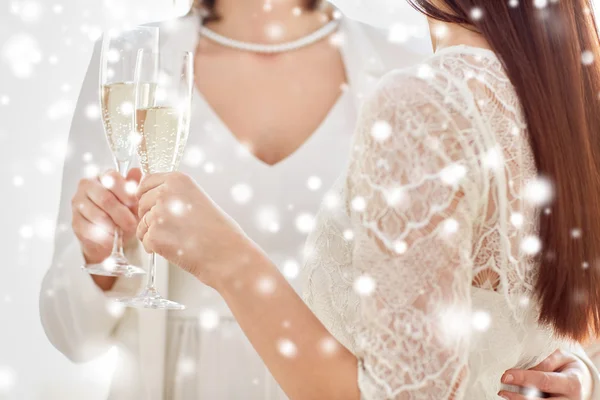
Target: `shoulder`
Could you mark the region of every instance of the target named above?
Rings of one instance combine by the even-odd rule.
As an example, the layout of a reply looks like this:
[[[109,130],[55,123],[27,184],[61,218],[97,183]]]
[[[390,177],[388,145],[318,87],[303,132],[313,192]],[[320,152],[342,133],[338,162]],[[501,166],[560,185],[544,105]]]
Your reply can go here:
[[[430,37],[420,37],[406,33],[405,37],[399,37],[396,31],[399,27],[384,28],[374,26],[358,21],[346,17],[344,22],[349,30],[357,35],[361,36],[364,40],[362,44],[354,42],[349,45],[361,45],[370,46],[381,60],[388,71],[401,68],[405,68],[420,62],[433,54]]]
[[[464,80],[452,71],[450,71],[443,66],[443,60],[438,56],[434,55],[408,68],[397,69],[385,74],[378,84],[371,97],[370,101],[380,104],[384,104],[389,107],[410,107],[417,113],[422,105],[427,110],[449,111],[466,115],[473,111],[470,101],[472,97],[468,86]]]

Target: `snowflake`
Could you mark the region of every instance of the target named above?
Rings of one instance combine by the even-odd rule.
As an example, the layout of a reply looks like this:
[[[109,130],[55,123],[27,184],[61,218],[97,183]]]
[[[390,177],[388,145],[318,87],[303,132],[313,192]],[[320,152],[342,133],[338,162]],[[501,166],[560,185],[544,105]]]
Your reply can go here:
[[[278,341],[278,349],[279,351],[284,357],[291,358],[295,357],[297,354],[297,348],[295,344],[291,340],[287,339],[282,339]]]
[[[8,367],[4,366],[0,366],[0,394],[7,393],[11,391],[15,384],[16,380],[16,375],[14,371]]]
[[[534,0],[534,6],[539,9],[541,9],[547,7],[548,3],[548,0]]]
[[[0,104],[4,105],[8,105],[10,103],[10,99],[9,96],[5,95],[4,95],[0,97]]]
[[[196,370],[196,363],[193,358],[188,357],[184,357],[178,362],[177,367],[177,372],[183,376],[191,376],[195,374]]]
[[[589,263],[587,262],[583,262],[582,264],[582,268],[584,269],[588,269],[589,267]]]
[[[457,164],[453,164],[446,167],[440,171],[440,178],[444,184],[452,186],[457,184],[460,180],[464,178],[467,172],[467,170],[465,166]]]
[[[499,170],[503,167],[504,163],[504,157],[501,149],[496,146],[486,152],[483,160],[484,166],[492,170]]]
[[[231,195],[236,203],[241,204],[246,204],[252,199],[253,195],[253,191],[250,185],[244,183],[240,183],[235,185],[231,189]]]
[[[356,197],[352,199],[351,204],[353,209],[358,212],[361,212],[365,210],[367,205],[366,201],[363,197],[359,196],[356,196]]]
[[[42,8],[39,3],[32,1],[26,1],[17,5],[18,9],[18,14],[23,22],[30,23],[38,22],[41,18]]]
[[[200,314],[200,324],[203,329],[207,331],[211,331],[217,328],[220,322],[220,317],[216,310],[209,309],[205,309]]]
[[[426,79],[432,79],[435,75],[433,69],[428,65],[425,64],[420,66],[419,67],[417,71],[417,75],[419,78]]]
[[[330,355],[334,353],[339,349],[339,345],[337,341],[332,337],[328,336],[326,337],[320,341],[319,346],[321,350],[324,354]]]
[[[138,183],[136,181],[130,180],[131,181],[127,181],[125,185],[125,190],[128,194],[133,195],[137,192],[138,187]]]
[[[433,29],[433,34],[436,38],[440,39],[444,39],[448,34],[448,29],[446,25],[435,25]]]
[[[206,162],[204,166],[204,169],[207,174],[211,174],[215,172],[215,168],[216,169],[214,164],[210,162]]]
[[[577,228],[571,230],[571,237],[575,239],[581,238],[582,234],[582,233],[581,229]]]
[[[519,0],[509,0],[508,5],[513,8],[514,8],[518,7],[519,3]]]
[[[396,23],[391,26],[388,33],[388,41],[392,43],[404,43],[408,41],[410,37],[409,31],[408,27],[404,24],[400,23]]]
[[[22,176],[21,176],[18,175],[13,177],[13,182],[14,186],[19,187],[24,185],[24,180]]]
[[[263,6],[263,11],[268,12],[272,11],[272,5],[271,3],[267,1]]]
[[[45,217],[40,217],[35,221],[34,228],[36,235],[40,238],[46,240],[51,240],[54,235],[56,227],[53,219]]]
[[[589,65],[593,64],[594,60],[594,55],[592,51],[587,50],[583,52],[581,58],[583,64],[585,65]]]
[[[534,255],[538,253],[541,249],[541,243],[540,239],[536,236],[531,235],[524,238],[521,243],[521,249],[525,254],[530,255]]]
[[[277,40],[281,39],[285,31],[284,25],[280,23],[269,23],[265,28],[267,37],[268,37],[272,40]]]
[[[383,120],[379,120],[374,123],[371,130],[371,134],[374,139],[379,142],[382,142],[386,140],[391,136],[392,132],[392,127],[388,122]]]
[[[459,228],[459,224],[457,220],[452,218],[451,218],[444,220],[443,226],[444,232],[447,234],[452,234],[457,232]]]
[[[96,104],[89,104],[85,110],[86,117],[92,120],[96,120],[100,118],[100,109],[98,105]]]
[[[53,7],[53,12],[57,14],[61,14],[63,12],[64,8],[63,6],[59,4],[55,4]]]
[[[261,277],[257,282],[257,288],[260,293],[265,295],[269,295],[273,293],[275,291],[276,285],[275,280],[271,277]]]
[[[118,302],[114,301],[106,304],[106,309],[109,314],[115,318],[119,318],[122,317],[125,312],[126,308],[123,304],[122,304]]]
[[[521,228],[523,226],[524,220],[524,216],[520,213],[512,213],[510,219],[511,223],[517,228]]]
[[[115,183],[115,179],[110,175],[103,175],[100,181],[105,188],[109,189],[113,188]]]
[[[296,16],[300,16],[302,13],[302,8],[300,7],[294,7],[292,11],[293,15]]]
[[[395,242],[394,243],[394,251],[399,254],[405,254],[408,249],[408,245],[405,241],[399,240]]]
[[[183,160],[184,164],[185,164],[191,167],[197,167],[203,162],[204,158],[204,154],[202,150],[197,146],[191,146],[186,149]]]
[[[475,330],[483,332],[488,330],[491,324],[491,317],[489,313],[482,311],[473,312],[472,325]]]
[[[315,191],[316,191],[320,189],[322,185],[322,181],[319,177],[315,176],[310,176],[307,182],[307,186],[310,190]]]
[[[325,195],[324,200],[324,205],[329,209],[333,209],[339,206],[340,202],[340,201],[339,197],[334,193],[330,192]]]
[[[314,228],[315,222],[314,217],[312,214],[308,213],[303,213],[299,215],[298,215],[295,221],[296,227],[301,233],[310,233]]]
[[[343,231],[343,236],[345,240],[350,241],[354,239],[354,233],[351,229],[347,229]]]
[[[39,63],[41,61],[42,57],[37,40],[32,36],[28,34],[18,34],[9,38],[4,44],[2,54],[4,59],[10,66],[14,75],[18,78],[29,78],[33,73],[34,65]]]
[[[525,188],[524,196],[526,200],[532,204],[537,206],[541,206],[547,204],[552,201],[554,194],[553,186],[551,182],[547,179],[542,177],[538,177],[538,178],[528,182]]]
[[[168,206],[171,213],[176,216],[181,216],[183,213],[185,208],[183,202],[180,200],[176,199],[171,201],[170,202]]]
[[[405,191],[401,188],[395,188],[384,191],[384,194],[387,204],[392,207],[396,207],[402,203],[406,200],[406,196]]]
[[[19,233],[22,238],[27,239],[32,238],[34,233],[34,231],[32,227],[28,225],[24,225],[19,229]]]
[[[362,296],[370,296],[374,291],[376,287],[376,283],[374,279],[367,275],[360,275],[354,282],[353,287],[356,293]]]
[[[472,20],[477,21],[483,18],[483,11],[482,9],[478,7],[474,7],[471,11],[470,15]]]
[[[283,274],[286,278],[290,279],[294,279],[298,276],[300,268],[300,267],[297,261],[293,260],[289,259],[291,260],[286,260],[283,265]]]
[[[60,100],[50,106],[47,111],[47,117],[52,120],[57,120],[65,117],[71,114],[72,110],[72,102],[68,100]]]
[[[272,206],[262,206],[258,211],[256,217],[258,226],[261,230],[274,233],[278,232],[280,229],[280,220],[279,213],[276,207]]]

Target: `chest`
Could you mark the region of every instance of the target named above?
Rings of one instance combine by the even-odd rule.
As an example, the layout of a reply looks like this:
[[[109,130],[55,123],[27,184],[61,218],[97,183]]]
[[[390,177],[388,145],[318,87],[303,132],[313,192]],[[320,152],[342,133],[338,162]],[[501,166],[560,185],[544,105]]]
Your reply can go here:
[[[218,117],[238,141],[248,146],[255,156],[267,164],[273,165],[283,160],[297,149],[320,127],[340,97],[346,77],[343,61],[339,53],[329,47],[308,49],[297,54],[284,54],[276,56],[262,56],[243,53],[228,53],[211,56],[196,55],[196,87]]]

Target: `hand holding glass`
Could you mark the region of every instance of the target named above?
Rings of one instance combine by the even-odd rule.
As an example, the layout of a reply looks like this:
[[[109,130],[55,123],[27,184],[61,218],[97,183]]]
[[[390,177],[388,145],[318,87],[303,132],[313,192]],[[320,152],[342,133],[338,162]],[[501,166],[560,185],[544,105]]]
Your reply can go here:
[[[150,27],[138,27],[116,34],[108,34],[103,37],[100,67],[100,102],[105,133],[117,170],[122,176],[126,177],[135,151],[134,108],[136,87],[134,82],[138,52],[141,48],[152,59],[147,61],[158,65],[158,45],[159,33],[158,28]],[[146,273],[142,268],[130,264],[124,254],[121,229],[116,229],[114,236],[113,250],[110,256],[100,264],[86,265],[82,267],[91,274],[109,276],[130,276]],[[148,103],[153,101],[153,93],[154,85],[146,84],[143,89],[147,95],[139,100]]]
[[[152,65],[152,57],[147,57],[144,51],[140,51],[136,71],[137,92],[135,105],[136,117],[136,128],[139,136],[137,149],[144,175],[155,173],[163,173],[177,171],[183,154],[189,133],[192,94],[193,90],[193,57],[191,53],[184,53],[179,61],[181,68],[171,75],[165,73],[156,77],[157,71]],[[151,254],[147,285],[143,292],[133,298],[116,300],[128,306],[158,309],[180,310],[186,308],[182,305],[163,298],[155,287],[156,269],[156,254]],[[151,104],[146,103],[146,91],[144,87],[146,82],[158,82],[156,89],[156,94]]]

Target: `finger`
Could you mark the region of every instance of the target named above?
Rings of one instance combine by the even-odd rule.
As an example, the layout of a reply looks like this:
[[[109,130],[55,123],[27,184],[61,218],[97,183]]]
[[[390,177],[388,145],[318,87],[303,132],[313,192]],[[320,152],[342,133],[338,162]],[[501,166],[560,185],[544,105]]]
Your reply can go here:
[[[501,391],[497,394],[501,397],[505,399],[512,400],[540,400],[544,398],[542,397],[534,397],[527,395],[523,395],[523,394],[506,391]],[[569,400],[563,397],[559,397],[561,398],[556,398],[554,399],[561,400]]]
[[[156,227],[150,226],[143,238],[142,243],[146,252],[151,253],[156,252],[155,245],[154,247],[156,231],[155,233],[155,231]]]
[[[503,375],[502,380],[503,383],[527,388],[528,387],[536,388],[538,390],[542,392],[560,395],[569,393],[571,385],[570,378],[564,374],[551,372],[546,372],[527,370],[509,370]]]
[[[85,197],[80,201],[76,200],[74,204],[74,218],[80,217],[93,224],[102,227],[107,232],[114,232],[115,226],[108,214],[101,209],[87,197]]]
[[[140,169],[138,168],[132,168],[128,173],[126,179],[128,181],[132,181],[138,183],[140,182],[142,177],[142,173]]]
[[[559,349],[557,350],[539,364],[529,370],[547,372],[559,372],[567,365],[577,360],[572,354],[566,353]]]
[[[109,190],[103,187],[99,182],[95,184],[91,184],[87,191],[88,198],[108,215],[112,219],[113,223],[127,233],[134,232],[137,225],[137,218],[129,208],[119,201],[115,195]]]
[[[142,243],[146,235],[149,228],[149,224],[148,220],[147,220],[150,214],[151,213],[148,213],[141,218],[136,231],[136,236]]]
[[[137,191],[137,195],[138,199],[144,195],[147,192],[163,184],[165,180],[168,175],[167,173],[157,173],[155,174],[151,174],[144,177],[140,183]]]
[[[161,190],[160,187],[156,187],[146,192],[139,200],[138,211],[138,217],[141,218],[149,212],[154,206],[158,204],[158,201],[161,194]]]
[[[104,187],[112,192],[121,203],[128,207],[133,207],[137,202],[137,198],[134,194],[127,190],[127,181],[120,174],[113,170],[106,173],[100,177],[100,181]]]
[[[73,220],[73,228],[78,239],[87,246],[97,246],[108,247],[112,244],[114,237],[114,233],[106,230],[101,226],[93,223],[83,218],[77,218]]]

